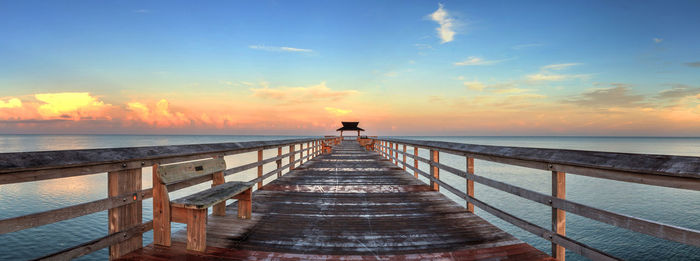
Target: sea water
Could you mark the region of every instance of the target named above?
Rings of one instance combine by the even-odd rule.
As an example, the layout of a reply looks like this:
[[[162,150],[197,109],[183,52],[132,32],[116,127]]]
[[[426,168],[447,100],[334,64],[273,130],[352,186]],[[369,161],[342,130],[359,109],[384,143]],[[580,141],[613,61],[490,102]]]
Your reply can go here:
[[[700,192],[637,184],[566,174],[566,196],[568,200],[606,210],[673,225],[700,230]],[[700,156],[700,138],[614,137],[393,137],[397,138],[429,140],[489,145],[588,150],[639,153]],[[82,176],[14,184],[0,185],[0,219],[14,217],[74,205],[104,198],[107,194],[107,176],[102,173]],[[672,242],[619,228],[567,213],[567,236],[620,258],[631,260],[700,260],[700,248]],[[121,147],[191,144],[303,138],[296,136],[218,136],[196,135],[0,135],[0,152],[12,152]],[[73,219],[7,234],[0,235],[0,260],[24,260],[39,257],[107,235],[107,210]],[[475,196],[485,202],[544,228],[550,228],[551,209],[547,206],[475,183]],[[547,194],[551,193],[551,172],[483,161],[475,159],[475,174]],[[477,215],[548,254],[551,247],[549,242],[476,208]],[[466,165],[464,157],[441,153],[440,158],[441,163],[464,170]],[[226,157],[227,164],[231,166],[254,162],[257,156],[253,152]],[[464,179],[442,170],[441,179],[464,192],[466,185]],[[174,199],[208,187],[207,182],[170,194]],[[256,176],[255,169],[229,176],[227,180],[250,180]],[[84,260],[106,260],[108,255],[106,248],[80,258]],[[143,221],[152,219],[151,199],[143,202]],[[151,187],[151,168],[143,168],[143,189]],[[446,190],[441,191],[462,206],[465,202]],[[586,260],[568,250],[567,260]],[[152,231],[144,234],[144,245],[152,242]],[[264,157],[276,155],[276,150],[266,150]],[[265,164],[265,171],[275,169],[275,163]],[[173,232],[185,227],[181,224],[173,223]],[[422,149],[419,154],[427,159],[429,153]],[[421,163],[420,168],[428,172],[428,166]]]

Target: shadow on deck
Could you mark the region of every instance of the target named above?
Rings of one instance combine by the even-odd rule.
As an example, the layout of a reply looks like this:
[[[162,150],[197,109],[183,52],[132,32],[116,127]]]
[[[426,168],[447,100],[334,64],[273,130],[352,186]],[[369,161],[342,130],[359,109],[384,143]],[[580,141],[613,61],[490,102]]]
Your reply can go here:
[[[174,244],[170,247],[149,245],[125,256],[122,260],[183,260],[214,259],[218,260],[265,259],[306,260],[321,259],[344,260],[416,260],[420,259],[465,260],[535,260],[552,259],[548,255],[519,240],[466,210],[440,193],[430,190],[429,186],[382,158],[377,153],[364,151],[356,142],[344,142],[335,148],[332,154],[319,156],[265,186],[253,195],[253,217],[249,221],[236,218],[236,204],[228,205],[226,217],[210,216],[207,229],[207,251],[203,253],[185,250],[186,232],[181,230],[173,235]]]

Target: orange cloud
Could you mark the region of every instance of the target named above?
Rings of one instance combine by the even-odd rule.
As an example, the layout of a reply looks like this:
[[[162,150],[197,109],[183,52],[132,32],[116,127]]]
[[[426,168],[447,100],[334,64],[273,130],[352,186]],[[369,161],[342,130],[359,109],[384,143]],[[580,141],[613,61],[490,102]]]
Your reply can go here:
[[[348,96],[360,93],[355,90],[346,90],[336,91],[327,87],[325,82],[321,82],[320,84],[306,87],[290,87],[270,88],[266,86],[262,88],[257,88],[249,89],[253,92],[253,96],[267,99],[271,99],[288,102],[312,102],[322,100],[338,101]]]
[[[127,109],[132,113],[128,118],[128,120],[135,120],[160,127],[179,126],[190,125],[193,122],[182,112],[175,112],[171,111],[168,100],[162,99],[153,106],[148,106],[140,102],[131,102],[127,103]]]
[[[58,118],[78,120],[85,118],[89,118],[92,119],[104,116],[106,111],[111,105],[105,103],[85,92],[80,93],[66,92],[64,93],[48,93],[36,94],[34,95],[35,99],[43,103],[36,108],[37,113],[46,119]]]
[[[348,110],[336,108],[330,107],[325,107],[324,109],[329,113],[336,116],[341,116],[346,115],[352,112],[352,110]]]
[[[22,103],[20,99],[16,98],[11,98],[6,101],[0,100],[0,108],[15,108],[22,107]]]

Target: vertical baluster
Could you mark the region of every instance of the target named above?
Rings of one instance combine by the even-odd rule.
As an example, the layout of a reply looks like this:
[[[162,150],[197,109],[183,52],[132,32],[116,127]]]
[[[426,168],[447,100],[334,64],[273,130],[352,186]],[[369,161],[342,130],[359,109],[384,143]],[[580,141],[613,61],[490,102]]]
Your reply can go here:
[[[470,197],[474,197],[474,181],[468,177],[467,178],[467,187],[466,191],[468,196]],[[469,174],[474,174],[474,158],[470,157],[466,157],[467,173]],[[474,213],[474,205],[468,201],[470,200],[468,199],[467,199],[467,211],[471,213]]]
[[[399,152],[398,148],[399,144],[397,143],[395,143],[394,150],[395,165],[398,166],[399,164],[398,165],[399,161],[398,163],[399,158],[398,156]]]
[[[418,168],[418,162],[419,162],[417,158],[418,156],[418,147],[415,147],[414,145],[414,172],[415,178],[418,178],[418,174],[419,175],[417,170]]]
[[[439,151],[435,150],[430,150],[431,160],[431,162],[439,162]],[[436,166],[431,166],[431,176],[438,180],[439,180],[439,168]],[[439,185],[435,182],[431,180],[430,183],[431,188],[435,191],[439,191]]]
[[[261,178],[263,175],[263,166],[261,165],[260,164],[257,168],[257,174],[258,178]],[[263,160],[263,150],[258,150],[257,155],[258,163],[262,162]],[[257,189],[259,190],[262,188],[263,184],[263,180],[262,179],[258,182]]]
[[[566,235],[566,224],[565,211],[557,208],[552,207],[552,231],[560,235]],[[552,171],[552,196],[562,199],[565,199],[565,172]],[[552,242],[552,256],[556,259],[561,261],[565,261],[565,248]]]
[[[295,159],[294,150],[295,152],[295,145],[290,145],[289,148],[290,155],[289,158],[289,164],[290,164],[289,169],[290,173],[294,168],[294,163],[293,163]]]
[[[108,172],[108,196],[111,197],[131,193],[136,197],[136,193],[142,189],[142,168],[135,168],[116,171]],[[112,208],[108,210],[108,230],[110,234],[122,231],[142,223],[142,201],[139,200],[123,206]],[[109,253],[110,259],[116,259],[132,251],[142,247],[142,235],[137,235],[125,241],[109,246]]]
[[[405,172],[406,168],[406,146],[407,145],[403,144],[403,169]]]
[[[279,170],[277,174],[278,179],[282,174],[281,166],[282,168],[282,160],[281,158],[277,160],[276,161],[277,169]],[[278,157],[282,155],[282,147],[278,147],[277,150],[277,155]]]

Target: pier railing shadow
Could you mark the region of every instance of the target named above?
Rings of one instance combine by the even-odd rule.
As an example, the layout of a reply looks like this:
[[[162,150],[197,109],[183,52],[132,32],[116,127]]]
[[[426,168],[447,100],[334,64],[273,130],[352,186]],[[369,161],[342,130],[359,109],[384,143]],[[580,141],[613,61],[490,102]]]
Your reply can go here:
[[[374,150],[404,169],[412,170],[416,178],[421,175],[428,179],[433,190],[445,189],[463,199],[467,202],[467,211],[474,213],[474,206],[552,243],[552,256],[559,260],[564,260],[566,249],[593,260],[617,260],[617,258],[566,236],[566,213],[572,213],[583,217],[644,234],[693,246],[700,247],[700,231],[661,223],[605,210],[570,201],[565,199],[566,181],[566,174],[580,175],[598,178],[680,189],[700,191],[700,157],[622,153],[552,149],[476,145],[447,142],[416,140],[377,138],[373,144]],[[552,209],[551,229],[536,225],[486,203],[474,195],[474,182],[548,206]],[[549,195],[502,182],[475,174],[474,159],[547,171],[551,172],[552,195]],[[440,152],[465,157],[466,171],[440,163]],[[441,180],[439,175],[441,170],[449,172],[466,180],[466,193]],[[428,150],[430,159],[419,157],[419,149]],[[429,165],[429,174],[419,168],[419,161]]]
[[[232,167],[223,171],[224,176],[234,175],[250,169],[257,168],[257,177],[249,182],[258,184],[258,189],[267,178],[280,177],[285,169],[292,170],[296,164],[301,164],[320,154],[324,143],[337,143],[341,140],[337,137],[316,138],[207,144],[97,149],[7,153],[0,153],[0,185],[45,180],[101,173],[108,173],[108,197],[103,199],[57,209],[0,220],[0,234],[10,233],[79,217],[107,210],[109,221],[109,235],[38,258],[48,260],[66,260],[82,256],[109,246],[110,259],[117,258],[143,246],[143,234],[153,229],[153,220],[142,222],[142,201],[153,197],[153,188],[142,189],[142,168],[151,166],[242,154],[257,151],[258,156],[257,161]],[[167,185],[167,190],[171,192],[213,180],[213,173]],[[263,174],[263,165],[276,162],[276,168]],[[276,156],[265,159],[262,153],[266,150],[276,150]],[[282,154],[282,147],[289,147],[288,153]],[[282,160],[288,158],[288,163],[282,166]]]

